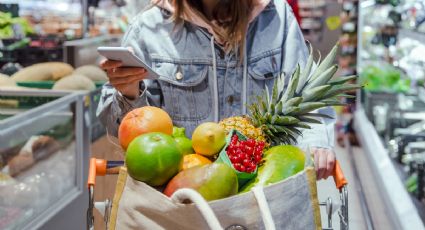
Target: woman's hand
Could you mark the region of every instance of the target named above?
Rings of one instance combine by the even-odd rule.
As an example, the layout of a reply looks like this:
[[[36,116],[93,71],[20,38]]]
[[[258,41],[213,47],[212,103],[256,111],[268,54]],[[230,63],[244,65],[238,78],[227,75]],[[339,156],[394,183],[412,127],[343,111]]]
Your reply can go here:
[[[147,77],[147,72],[144,68],[128,67],[123,67],[121,62],[119,61],[105,60],[100,64],[101,68],[106,71],[109,79],[110,84],[124,96],[130,99],[136,99],[139,95],[139,82],[143,80]]]
[[[326,179],[333,174],[335,163],[335,155],[333,151],[334,150],[323,148],[312,148],[312,151],[314,155],[314,159],[317,178],[317,180],[324,179]]]

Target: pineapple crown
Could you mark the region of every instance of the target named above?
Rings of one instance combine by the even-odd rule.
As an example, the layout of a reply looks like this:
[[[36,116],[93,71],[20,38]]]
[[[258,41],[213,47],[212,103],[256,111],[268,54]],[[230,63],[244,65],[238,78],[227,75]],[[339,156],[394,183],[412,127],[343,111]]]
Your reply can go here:
[[[314,110],[329,106],[341,106],[346,104],[340,101],[341,97],[350,98],[354,97],[344,93],[360,88],[358,84],[349,84],[350,81],[356,79],[357,76],[340,77],[332,79],[338,68],[334,62],[338,48],[338,44],[336,44],[327,56],[321,62],[319,57],[317,66],[313,71],[313,48],[309,42],[310,52],[305,68],[301,70],[299,63],[292,75],[291,75],[285,91],[285,76],[283,73],[275,80],[271,95],[267,85],[262,95],[257,97],[257,101],[249,106],[252,121],[255,127],[261,127],[270,142],[274,145],[296,143],[296,137],[302,135],[301,129],[311,129],[310,124],[321,124],[321,118],[332,118],[327,115],[313,112]]]

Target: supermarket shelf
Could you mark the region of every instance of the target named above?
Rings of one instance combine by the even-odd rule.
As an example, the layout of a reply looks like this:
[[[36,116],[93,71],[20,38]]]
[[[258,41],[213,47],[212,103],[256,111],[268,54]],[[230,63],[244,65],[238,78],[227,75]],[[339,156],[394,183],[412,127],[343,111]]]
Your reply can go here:
[[[312,9],[321,8],[326,6],[326,2],[324,1],[306,1],[304,2],[299,2],[299,8],[302,9]]]
[[[413,30],[407,29],[400,29],[399,34],[399,38],[410,38],[414,40],[416,40],[424,44],[425,44],[425,33],[421,33]]]
[[[383,145],[381,140],[370,121],[367,118],[363,109],[359,108],[355,113],[354,126],[358,138],[371,165],[374,176],[378,179],[378,184],[375,186],[380,186],[381,195],[388,205],[388,213],[392,218],[397,226],[396,229],[425,229],[422,221],[409,195],[405,189],[401,180],[386,150]]]

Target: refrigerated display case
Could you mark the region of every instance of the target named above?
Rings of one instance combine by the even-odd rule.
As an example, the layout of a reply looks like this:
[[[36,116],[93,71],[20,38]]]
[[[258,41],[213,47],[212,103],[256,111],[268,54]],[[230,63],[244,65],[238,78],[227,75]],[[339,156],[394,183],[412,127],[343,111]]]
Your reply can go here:
[[[87,209],[88,195],[84,186],[88,168],[89,148],[91,131],[85,117],[89,117],[89,110],[85,103],[86,93],[76,93],[68,94],[37,91],[2,91],[0,93],[0,110],[2,115],[0,121],[0,229],[82,229],[86,228],[85,213]]]
[[[424,229],[425,211],[424,180],[425,144],[425,89],[423,84],[425,77],[425,62],[423,56],[425,49],[425,34],[406,26],[405,19],[412,17],[409,12],[424,13],[423,0],[408,0],[404,1],[359,1],[357,73],[359,74],[359,82],[364,86],[362,90],[358,92],[357,109],[354,116],[354,127],[359,141],[371,165],[374,176],[377,180],[380,193],[387,209],[391,222],[388,224],[396,229]]]

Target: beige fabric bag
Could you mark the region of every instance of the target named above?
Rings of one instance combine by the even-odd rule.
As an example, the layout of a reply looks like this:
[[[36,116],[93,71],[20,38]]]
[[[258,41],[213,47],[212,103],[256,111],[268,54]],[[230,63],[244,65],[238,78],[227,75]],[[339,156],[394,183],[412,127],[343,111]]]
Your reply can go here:
[[[125,168],[121,169],[112,206],[110,220],[108,226],[110,230],[143,229],[151,230],[170,229],[174,230],[225,229],[233,225],[241,225],[249,229],[287,229],[294,230],[321,229],[319,206],[317,196],[315,172],[313,168],[309,168],[283,181],[264,188],[257,188],[254,195],[254,191],[207,203],[198,193],[190,191],[182,191],[171,199],[144,183],[134,180],[128,176]],[[178,201],[188,199],[192,200],[196,204],[183,204]],[[219,223],[214,224],[218,218]]]

